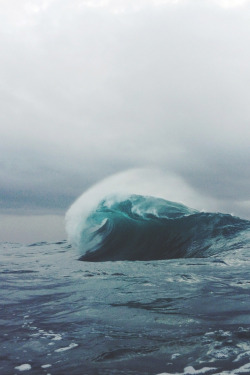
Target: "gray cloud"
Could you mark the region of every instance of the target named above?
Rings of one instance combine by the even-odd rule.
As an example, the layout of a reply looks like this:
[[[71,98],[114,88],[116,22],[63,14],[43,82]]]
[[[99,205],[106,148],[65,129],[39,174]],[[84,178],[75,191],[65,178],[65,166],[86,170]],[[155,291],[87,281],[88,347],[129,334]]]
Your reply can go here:
[[[0,17],[1,71],[0,101],[1,105],[0,144],[1,149],[0,180],[1,207],[5,211],[64,212],[68,205],[84,190],[102,178],[125,169],[137,167],[159,167],[167,174],[173,172],[183,177],[205,199],[213,199],[220,202],[219,207],[229,212],[233,210],[239,215],[250,217],[249,167],[250,113],[249,107],[250,97],[250,49],[249,1],[238,2],[238,8],[233,1],[205,1],[200,4],[195,1],[163,1],[131,2],[41,1],[34,5],[27,1],[20,2],[12,0],[4,3]]]

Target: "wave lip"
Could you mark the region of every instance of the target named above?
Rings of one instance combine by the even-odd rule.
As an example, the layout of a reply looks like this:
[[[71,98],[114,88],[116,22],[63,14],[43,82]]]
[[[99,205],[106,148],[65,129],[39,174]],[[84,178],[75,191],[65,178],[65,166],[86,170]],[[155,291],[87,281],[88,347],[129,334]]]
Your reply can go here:
[[[155,260],[185,258],[202,258],[211,256],[226,250],[230,250],[245,247],[249,242],[250,222],[230,215],[218,213],[204,213],[188,207],[183,204],[149,196],[131,195],[125,198],[110,197],[102,200],[95,209],[91,211],[84,222],[73,226],[79,229],[71,237],[76,246],[80,251],[80,260],[89,261],[144,260]]]

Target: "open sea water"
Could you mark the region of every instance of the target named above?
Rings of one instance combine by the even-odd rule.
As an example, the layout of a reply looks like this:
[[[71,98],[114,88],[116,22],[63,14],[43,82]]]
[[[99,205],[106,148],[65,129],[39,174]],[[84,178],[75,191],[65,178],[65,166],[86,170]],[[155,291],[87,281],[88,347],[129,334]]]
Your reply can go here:
[[[250,374],[250,300],[249,296],[250,284],[250,259],[248,246],[228,251],[226,247],[217,254],[204,258],[187,258],[141,261],[114,261],[98,262],[78,261],[79,254],[65,241],[54,243],[41,242],[29,245],[6,243],[0,243],[1,264],[0,269],[1,290],[0,329],[0,375],[24,374],[45,375],[95,375],[128,374],[132,375],[185,374],[227,375]]]

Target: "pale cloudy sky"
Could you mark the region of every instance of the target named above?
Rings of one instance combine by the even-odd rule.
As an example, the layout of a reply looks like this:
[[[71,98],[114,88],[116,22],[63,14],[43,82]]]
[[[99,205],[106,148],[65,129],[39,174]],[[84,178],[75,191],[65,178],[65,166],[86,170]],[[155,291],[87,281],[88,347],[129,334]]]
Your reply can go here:
[[[166,177],[174,175],[183,180],[183,184],[192,190],[194,196],[201,196],[204,202],[215,202],[212,208],[250,218],[250,23],[250,1],[244,0],[32,0],[0,0],[0,153],[0,240],[27,241],[59,238],[64,235],[62,215],[71,203],[85,190],[103,178],[133,168],[156,168]],[[185,190],[182,197],[185,204]]]

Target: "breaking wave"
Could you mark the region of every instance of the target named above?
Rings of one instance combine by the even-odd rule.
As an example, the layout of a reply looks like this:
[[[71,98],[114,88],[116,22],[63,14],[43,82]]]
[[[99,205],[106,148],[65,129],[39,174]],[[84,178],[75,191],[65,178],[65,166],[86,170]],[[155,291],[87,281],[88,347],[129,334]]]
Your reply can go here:
[[[249,246],[250,221],[241,219],[228,214],[199,212],[182,204],[150,196],[134,195],[120,197],[114,196],[100,200],[84,219],[80,213],[67,215],[69,240],[80,252],[80,260],[89,261],[142,260],[156,260],[182,258],[200,258],[209,257],[222,252],[243,248]]]

